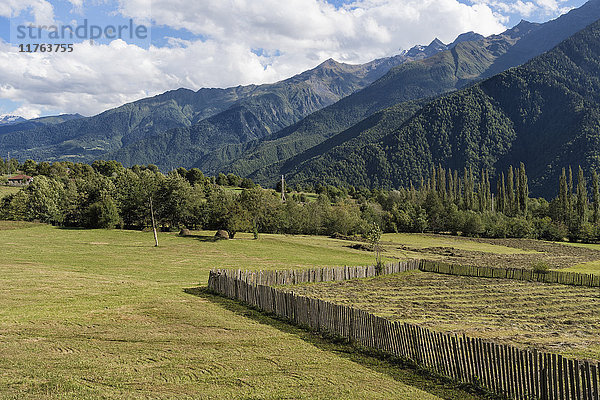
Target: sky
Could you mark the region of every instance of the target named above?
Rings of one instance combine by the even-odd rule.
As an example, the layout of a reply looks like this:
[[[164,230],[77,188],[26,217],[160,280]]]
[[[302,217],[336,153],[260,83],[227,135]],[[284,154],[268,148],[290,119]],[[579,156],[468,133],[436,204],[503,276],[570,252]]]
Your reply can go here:
[[[363,63],[377,58],[395,55],[417,44],[428,44],[436,37],[449,44],[461,33],[471,31],[486,35],[499,33],[525,19],[534,22],[547,21],[584,4],[584,0],[234,0],[0,0],[0,115],[9,114],[30,118],[61,113],[78,113],[89,116],[126,103],[182,87],[197,90],[202,87],[225,87],[278,81],[312,68],[329,58],[348,63]],[[53,52],[26,52],[41,43],[53,43]]]

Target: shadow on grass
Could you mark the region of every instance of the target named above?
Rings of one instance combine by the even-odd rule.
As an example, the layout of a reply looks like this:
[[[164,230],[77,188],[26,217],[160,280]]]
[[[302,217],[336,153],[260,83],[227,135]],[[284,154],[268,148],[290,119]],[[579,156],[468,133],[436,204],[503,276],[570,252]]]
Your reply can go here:
[[[485,392],[471,385],[457,384],[448,379],[432,374],[410,362],[372,350],[367,349],[351,344],[346,340],[299,327],[272,314],[268,314],[238,301],[232,300],[215,294],[206,287],[184,288],[185,293],[200,297],[216,304],[238,315],[272,327],[286,333],[294,335],[322,350],[332,352],[351,361],[378,372],[383,373],[404,384],[418,388],[441,398],[451,400],[473,400],[478,399],[499,400],[501,397]]]
[[[204,242],[212,242],[227,241],[254,240],[256,239],[251,238],[247,238],[235,236],[237,237],[230,239],[219,238],[215,236],[210,236],[192,233],[188,233],[190,234],[181,235],[177,235],[178,237],[185,238],[189,238]]]
[[[191,233],[189,234],[181,235],[177,235],[177,237],[190,239],[194,239],[198,241],[205,242],[216,242],[220,240],[224,240],[225,239],[220,239],[214,236],[203,235]]]

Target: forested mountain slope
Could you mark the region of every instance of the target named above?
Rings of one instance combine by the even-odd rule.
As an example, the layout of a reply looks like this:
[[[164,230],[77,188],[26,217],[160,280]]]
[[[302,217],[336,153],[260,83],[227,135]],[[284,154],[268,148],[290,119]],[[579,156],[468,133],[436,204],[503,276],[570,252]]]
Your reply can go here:
[[[382,139],[353,146],[338,146],[291,169],[288,176],[289,182],[328,182],[342,184],[395,187],[408,184],[428,175],[433,165],[439,164],[454,169],[473,167],[476,171],[481,169],[500,170],[523,161],[526,165],[532,193],[538,195],[555,194],[557,177],[563,167],[580,165],[588,171],[600,168],[600,20],[565,41],[550,51],[517,68],[511,69],[468,88],[443,97],[428,104],[400,126],[389,125]],[[390,118],[396,111],[392,109],[385,111],[381,119]]]
[[[383,77],[368,87],[338,102],[311,115],[294,125],[261,140],[222,148],[205,157],[201,157],[195,165],[208,172],[229,171],[242,175],[251,175],[264,184],[271,184],[278,175],[286,173],[294,161],[294,157],[326,140],[379,111],[401,102],[428,98],[463,87],[506,68],[515,66],[548,50],[573,34],[600,18],[600,0],[593,0],[555,20],[538,25],[524,21],[500,35],[483,38],[471,35],[460,37],[445,51],[423,60],[404,64],[391,70]],[[413,103],[405,110],[400,111],[399,115],[410,115],[408,111],[414,108]]]

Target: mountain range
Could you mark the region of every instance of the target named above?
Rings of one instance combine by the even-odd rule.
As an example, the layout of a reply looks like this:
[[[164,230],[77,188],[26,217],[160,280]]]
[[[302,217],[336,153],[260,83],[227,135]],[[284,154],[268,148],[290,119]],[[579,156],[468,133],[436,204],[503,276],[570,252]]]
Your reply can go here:
[[[530,189],[533,194],[549,197],[556,194],[558,177],[563,167],[580,165],[587,171],[600,169],[600,25],[599,20],[548,52],[537,57],[520,67],[511,69],[467,88],[439,98],[425,105],[407,120],[402,117],[402,105],[386,109],[363,122],[363,128],[355,132],[351,129],[338,136],[336,145],[290,168],[288,183],[319,182],[361,186],[399,187],[427,177],[434,166],[440,164],[448,168],[461,170],[466,167],[499,171],[523,162],[527,165]]]
[[[84,118],[81,114],[62,114],[61,115],[57,115],[28,119],[18,116],[8,116],[5,123],[0,123],[0,136],[14,132],[27,131],[51,125],[56,125],[68,121]]]
[[[224,89],[204,88],[197,91],[182,88],[120,106],[91,117],[70,121],[54,126],[46,126],[14,132],[10,135],[0,136],[0,153],[9,151],[16,157],[49,160],[66,160],[87,162],[101,158],[115,158],[127,165],[139,163],[155,163],[164,169],[172,166],[189,165],[184,157],[165,157],[165,154],[173,154],[176,148],[171,146],[189,137],[194,139],[198,149],[204,152],[216,149],[228,143],[241,143],[267,136],[334,102],[368,85],[385,74],[393,67],[403,63],[428,57],[436,51],[432,46],[421,49],[414,48],[404,54],[375,60],[361,65],[351,65],[328,60],[316,67],[286,80],[272,84],[241,86]],[[134,144],[146,138],[154,145],[141,149]],[[130,146],[141,151],[117,151]]]
[[[370,85],[328,106],[275,133],[259,139],[224,145],[213,151],[206,151],[196,139],[203,135],[194,135],[187,131],[171,131],[133,144],[112,155],[115,159],[140,162],[152,159],[160,165],[181,165],[197,167],[207,173],[230,172],[243,176],[249,176],[264,185],[271,185],[281,175],[291,173],[291,168],[340,141],[340,138],[324,143],[328,139],[350,128],[353,133],[361,129],[352,126],[360,123],[364,126],[363,120],[388,107],[403,103],[395,117],[407,118],[429,100],[441,94],[457,90],[493,74],[497,71],[521,64],[527,54],[531,58],[542,53],[596,20],[600,17],[600,2],[595,0],[555,20],[542,24],[535,24],[524,21],[503,33],[485,38],[479,35],[470,33],[459,36],[453,44],[445,45],[436,39],[426,48],[415,47],[430,56],[399,65]],[[143,158],[149,149],[159,149],[160,157]]]
[[[593,0],[555,20],[540,24],[523,21],[499,35],[485,37],[469,31],[447,45],[436,39],[426,46],[417,46],[396,56],[357,65],[342,64],[330,59],[306,72],[280,82],[223,89],[174,90],[112,109],[95,116],[0,124],[0,155],[9,152],[20,159],[90,161],[97,159],[115,159],[127,165],[154,163],[165,171],[180,166],[201,168],[205,173],[232,172],[270,186],[284,173],[289,183],[326,183],[373,187],[396,187],[427,176],[432,166],[439,163],[446,167],[499,170],[523,160],[527,165],[533,194],[551,195],[558,170],[567,164],[581,164],[587,169],[598,168],[596,128],[600,100],[597,96],[598,20],[600,16],[600,0]]]
[[[523,21],[513,28],[501,34],[473,41],[462,42],[453,49],[441,52],[429,58],[397,67],[365,89],[345,98],[333,105],[315,113],[296,124],[258,142],[245,144],[243,151],[229,147],[221,154],[212,154],[196,165],[210,173],[220,171],[212,167],[221,165],[222,170],[227,170],[243,176],[247,175],[263,184],[275,181],[277,176],[290,174],[298,164],[358,135],[359,131],[368,130],[359,140],[377,141],[381,139],[383,130],[377,126],[370,127],[377,118],[376,113],[394,105],[394,124],[399,125],[416,110],[436,96],[462,88],[495,74],[497,70],[522,64],[525,53],[532,58],[546,51],[600,18],[600,1],[594,0],[552,21],[542,24],[534,24]],[[375,181],[364,186],[376,187],[379,183]],[[233,161],[226,162],[229,154],[234,154]],[[362,127],[352,126],[360,123]],[[217,160],[213,163],[211,157]]]

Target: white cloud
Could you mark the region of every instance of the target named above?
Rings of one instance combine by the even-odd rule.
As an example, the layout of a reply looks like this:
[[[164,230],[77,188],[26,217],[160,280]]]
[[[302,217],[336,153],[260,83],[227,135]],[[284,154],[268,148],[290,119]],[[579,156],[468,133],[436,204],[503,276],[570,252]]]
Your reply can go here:
[[[504,14],[515,14],[527,18],[533,16],[542,16],[546,17],[551,16],[556,17],[567,12],[574,7],[562,7],[561,4],[566,2],[567,0],[512,0],[508,1],[488,0],[469,0],[474,4],[482,4],[486,5],[495,11]]]
[[[42,111],[41,108],[29,105],[24,105],[14,110],[11,114],[17,115],[22,117],[26,119],[36,118],[40,116]]]
[[[118,41],[105,45],[76,44],[72,54],[22,54],[9,49],[9,45],[0,43],[0,97],[23,103],[31,110],[60,110],[90,115],[126,102],[180,87],[195,89],[202,87],[221,87],[277,81],[311,68],[330,57],[342,62],[361,63],[380,57],[395,55],[403,48],[409,48],[415,44],[427,44],[436,37],[448,43],[461,33],[472,30],[487,35],[504,31],[503,17],[493,11],[491,6],[482,2],[470,5],[462,4],[455,0],[359,0],[338,9],[321,0],[220,0],[153,0],[151,11],[148,0],[119,0],[119,12],[126,17],[142,20],[150,15],[157,24],[177,29],[185,29],[205,37],[204,41],[186,41],[174,38],[167,47],[144,49]],[[41,11],[44,0],[8,0],[13,12],[37,5]],[[85,7],[83,0],[69,0],[76,7]],[[262,57],[253,53],[251,49],[264,49]],[[0,15],[5,15],[6,10],[0,7]]]
[[[45,0],[3,0],[0,4],[0,16],[8,18],[19,16],[21,13],[29,11],[33,15],[35,25],[49,25],[54,23],[54,9],[51,3]]]

